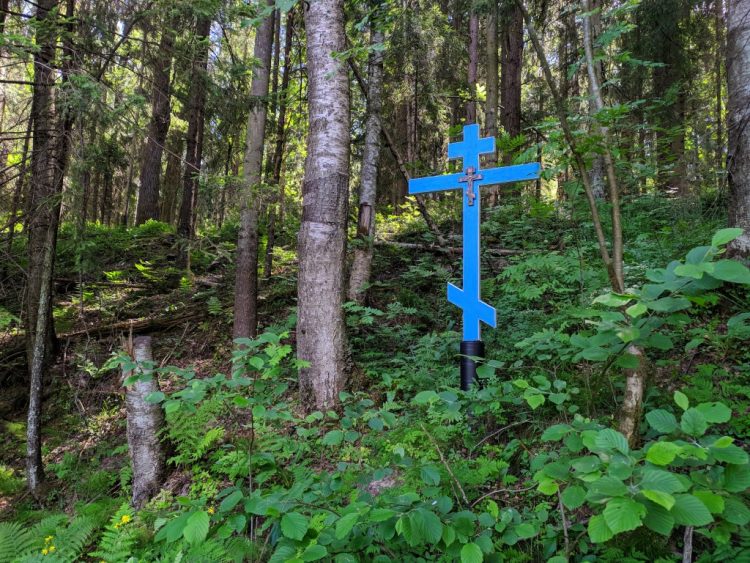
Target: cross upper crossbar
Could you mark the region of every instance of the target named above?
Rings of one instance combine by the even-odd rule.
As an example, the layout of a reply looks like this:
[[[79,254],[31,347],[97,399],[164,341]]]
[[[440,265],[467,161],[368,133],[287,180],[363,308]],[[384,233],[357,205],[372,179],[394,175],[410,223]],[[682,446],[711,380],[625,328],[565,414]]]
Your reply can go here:
[[[482,186],[539,179],[540,163],[523,164],[485,169],[480,168],[480,155],[495,152],[495,141],[493,137],[480,138],[478,124],[464,125],[462,141],[448,144],[448,159],[462,159],[463,172],[409,180],[409,194],[417,194],[460,189],[466,185],[463,200],[463,289],[448,283],[447,300],[463,310],[463,341],[477,341],[481,339],[481,321],[493,328],[496,326],[496,310],[480,299],[480,214],[481,200],[478,189]]]

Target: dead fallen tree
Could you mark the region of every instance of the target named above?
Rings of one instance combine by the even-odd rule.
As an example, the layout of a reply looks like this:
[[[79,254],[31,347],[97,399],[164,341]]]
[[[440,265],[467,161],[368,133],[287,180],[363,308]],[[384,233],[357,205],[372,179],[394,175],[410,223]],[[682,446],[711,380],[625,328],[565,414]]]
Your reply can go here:
[[[205,317],[205,304],[196,304],[174,312],[170,312],[163,315],[131,319],[105,324],[100,324],[57,335],[57,340],[61,342],[83,338],[96,339],[104,337],[114,337],[119,334],[131,331],[140,334],[146,334],[168,330]],[[26,338],[24,332],[5,339],[0,339],[0,383],[12,375],[18,377],[21,365],[25,364]]]

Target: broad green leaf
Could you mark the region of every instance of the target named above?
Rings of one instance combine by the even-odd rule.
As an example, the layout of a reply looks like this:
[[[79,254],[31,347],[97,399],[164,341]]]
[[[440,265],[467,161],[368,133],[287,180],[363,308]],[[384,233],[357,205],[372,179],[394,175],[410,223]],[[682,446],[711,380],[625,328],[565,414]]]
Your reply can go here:
[[[625,455],[629,454],[629,448],[626,438],[618,431],[611,429],[605,429],[598,432],[595,441],[595,445],[598,449],[611,450],[616,450]]]
[[[166,396],[163,392],[159,391],[155,391],[157,392],[152,392],[147,395],[144,400],[149,403],[159,403],[165,400]]]
[[[343,440],[344,436],[344,432],[340,430],[332,430],[325,435],[322,440],[322,444],[328,446],[336,446],[341,444]]]
[[[650,446],[646,454],[646,460],[656,465],[664,466],[670,464],[675,458],[677,454],[681,451],[681,447],[671,442],[656,442]]]
[[[671,350],[674,346],[672,339],[668,336],[662,333],[657,332],[653,332],[648,339],[648,346],[664,351]]]
[[[586,490],[580,486],[575,485],[566,487],[564,491],[561,494],[562,501],[565,507],[572,510],[578,508],[583,505],[586,495]]]
[[[681,494],[675,496],[675,504],[670,512],[674,518],[676,524],[688,526],[705,526],[714,520],[705,504],[700,501],[697,497],[689,494]]]
[[[681,418],[680,424],[682,431],[691,436],[696,437],[702,436],[706,431],[708,427],[708,424],[705,418],[701,412],[695,408],[688,408],[683,414]]]
[[[657,409],[646,414],[646,418],[651,427],[663,434],[669,434],[673,432],[677,429],[677,421],[673,414],[663,409]]]
[[[545,402],[545,397],[541,393],[535,392],[529,393],[524,393],[524,397],[530,407],[534,410],[540,406]]]
[[[203,542],[206,538],[209,532],[210,520],[209,514],[205,511],[201,510],[193,513],[188,519],[182,532],[183,536],[188,543],[194,545]]]
[[[743,234],[743,230],[740,228],[726,228],[718,231],[713,235],[711,243],[712,245],[718,247],[727,244]]]
[[[582,350],[581,355],[584,359],[591,361],[606,361],[610,354],[606,349],[596,346],[592,346]]]
[[[239,502],[243,497],[243,493],[239,490],[235,490],[222,500],[219,506],[219,510],[222,512],[227,512],[232,510]]]
[[[636,529],[642,525],[642,520],[646,513],[646,507],[642,504],[628,498],[614,498],[608,502],[603,512],[603,515],[609,529],[615,534]]]
[[[711,454],[719,461],[736,465],[745,465],[749,461],[747,453],[741,448],[733,444],[722,448],[710,447]]]
[[[728,465],[724,471],[724,488],[730,492],[745,492],[750,486],[750,465]]]
[[[589,537],[593,543],[602,543],[607,541],[615,535],[613,533],[609,528],[603,516],[601,515],[595,515],[590,518],[588,525],[588,533]]]
[[[474,543],[466,543],[462,548],[460,554],[461,559],[461,563],[482,563],[484,559],[483,554],[479,546]]]
[[[689,406],[689,401],[686,395],[680,391],[674,391],[674,400],[677,405],[683,410],[687,410]]]
[[[701,279],[705,273],[704,264],[692,264],[688,263],[686,264],[682,264],[678,266],[674,269],[674,273],[679,276],[688,277],[695,279]]]
[[[636,318],[647,312],[648,308],[643,302],[639,302],[633,305],[632,305],[626,309],[626,313],[632,318]]]
[[[436,392],[431,390],[427,390],[419,393],[412,399],[413,403],[420,405],[428,404],[440,398],[438,397]]]
[[[723,513],[723,518],[732,523],[742,526],[746,526],[750,521],[750,510],[744,502],[739,497],[730,497],[725,499],[725,509]]]
[[[733,283],[750,284],[750,269],[739,262],[732,260],[718,260],[714,265],[714,269],[711,275],[720,280]]]
[[[417,533],[429,544],[436,544],[442,539],[442,530],[443,526],[439,517],[433,512],[420,508],[411,512],[410,517],[410,521],[413,531]]]
[[[720,402],[711,402],[707,403],[702,403],[696,406],[696,408],[704,417],[707,422],[712,424],[729,422],[731,415],[731,410],[727,406]]]
[[[442,536],[442,540],[445,546],[448,547],[453,544],[456,538],[456,532],[452,526],[447,525],[443,527]]]
[[[559,488],[558,484],[554,480],[548,479],[543,479],[539,484],[537,488],[538,491],[546,495],[552,495],[556,493]]]
[[[422,467],[420,473],[422,481],[428,485],[439,485],[441,477],[439,472],[435,466],[431,465],[427,465]]]
[[[350,513],[343,516],[336,522],[335,533],[336,538],[340,540],[344,538],[348,535],[359,520],[359,514],[355,512],[354,513]]]
[[[528,539],[537,535],[538,532],[534,525],[528,522],[524,522],[514,527],[514,531],[517,536],[521,539]]]
[[[310,544],[305,550],[302,555],[302,560],[306,562],[319,560],[328,555],[328,551],[323,545],[317,544]]]
[[[572,430],[572,426],[565,424],[557,424],[547,428],[543,433],[541,437],[542,441],[559,441]]]
[[[675,522],[671,513],[664,508],[652,502],[647,502],[647,513],[643,520],[644,525],[653,531],[667,537],[671,535]]]
[[[648,468],[643,471],[642,479],[639,484],[641,488],[655,490],[671,494],[678,492],[682,492],[686,490],[679,478],[675,474],[665,470]]]
[[[667,510],[669,510],[675,505],[675,500],[673,496],[667,493],[660,491],[646,489],[641,491],[644,496],[655,503],[663,507]]]
[[[640,330],[636,327],[630,326],[620,330],[616,333],[618,338],[624,343],[629,343],[639,338],[640,336]]]
[[[369,515],[369,520],[373,522],[380,522],[388,520],[393,517],[397,515],[397,512],[391,509],[383,508],[375,508]]]
[[[309,522],[308,518],[301,514],[296,512],[290,512],[285,514],[284,514],[281,520],[281,531],[284,536],[296,540],[302,540],[306,533],[309,527]]]
[[[708,509],[713,514],[720,514],[724,512],[725,506],[724,498],[716,494],[709,491],[694,491],[691,493],[700,500]]]
[[[693,264],[698,264],[705,261],[714,255],[715,249],[711,246],[700,246],[694,248],[690,250],[686,256],[686,262]]]
[[[591,484],[590,490],[601,495],[609,497],[617,497],[627,495],[628,490],[622,481],[610,476],[604,476]]]
[[[692,303],[683,297],[665,297],[663,298],[652,301],[646,303],[649,309],[658,312],[670,313],[690,308]]]

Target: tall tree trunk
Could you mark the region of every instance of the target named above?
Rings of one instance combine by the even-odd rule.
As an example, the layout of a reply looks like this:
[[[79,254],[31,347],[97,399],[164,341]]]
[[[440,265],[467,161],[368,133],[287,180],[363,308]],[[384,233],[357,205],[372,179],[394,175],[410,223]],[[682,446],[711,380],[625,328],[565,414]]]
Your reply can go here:
[[[715,159],[717,186],[721,188],[722,182],[722,172],[724,164],[724,142],[723,119],[723,90],[722,86],[723,82],[722,71],[723,59],[725,55],[724,32],[724,4],[723,0],[714,0],[715,16],[716,54],[714,62],[715,86],[715,108],[716,136]]]
[[[204,127],[206,92],[206,75],[208,60],[209,35],[211,24],[211,18],[200,14],[197,19],[195,26],[197,42],[192,64],[190,91],[187,109],[188,127],[186,139],[185,166],[183,180],[183,188],[177,232],[183,238],[179,261],[179,268],[189,268],[189,251],[190,241],[194,235],[194,223],[193,218],[195,207],[202,156],[202,132]]]
[[[496,137],[498,133],[497,122],[497,113],[499,102],[499,64],[498,57],[497,0],[492,0],[489,4],[486,31],[486,71],[487,75],[486,84],[485,129],[487,136]],[[489,207],[496,206],[500,189],[495,186],[489,189]],[[494,150],[488,157],[488,166],[491,167],[497,164],[497,154]]]
[[[501,80],[500,88],[501,92],[501,122],[506,134],[515,137],[521,134],[521,97],[523,46],[523,15],[516,5],[511,5],[505,13],[502,35]],[[504,159],[507,163],[513,155],[507,154]]]
[[[166,223],[173,224],[177,207],[180,184],[182,177],[182,159],[185,140],[183,133],[177,129],[173,129],[169,132],[167,144],[167,161],[163,185],[160,214],[161,220]]]
[[[128,449],[132,464],[132,506],[140,508],[159,491],[165,475],[165,452],[159,437],[164,426],[164,415],[160,405],[148,402],[147,396],[160,390],[157,377],[154,373],[151,340],[150,335],[133,338],[132,347],[128,352],[137,364],[136,370],[123,370],[122,379],[124,384],[131,376],[138,376],[138,380],[127,385],[125,393]]]
[[[476,11],[472,10],[470,14],[469,23],[469,46],[468,51],[469,55],[468,74],[468,81],[469,99],[466,105],[466,115],[467,123],[477,123],[477,76],[478,54],[479,19]]]
[[[381,119],[383,70],[383,50],[374,50],[370,52],[367,103],[367,118],[365,126],[365,142],[361,168],[361,182],[359,198],[359,211],[357,231],[358,245],[355,249],[353,263],[351,269],[348,292],[348,298],[359,303],[364,302],[365,286],[369,283],[373,256],[373,241],[375,233],[375,206],[377,199],[378,166],[380,154]],[[382,30],[373,29],[371,36],[371,46],[383,43],[384,37]]]
[[[174,34],[175,22],[167,21],[162,31],[157,53],[153,54],[153,74],[152,107],[151,115],[143,148],[139,188],[135,224],[139,225],[150,219],[158,219],[158,205],[162,155],[170,124],[171,112],[170,102],[171,96],[171,65],[174,43]]]
[[[259,214],[262,203],[262,195],[260,190],[267,111],[266,98],[269,92],[270,72],[274,23],[274,17],[269,16],[261,24],[256,33],[254,48],[254,57],[259,63],[254,69],[251,87],[251,97],[252,107],[248,119],[241,196],[240,226],[238,235],[235,285],[233,339],[255,337],[257,330],[258,245]],[[268,5],[273,6],[273,0],[268,0]]]
[[[303,215],[298,239],[299,261],[297,346],[299,359],[310,363],[300,371],[300,392],[303,403],[309,408],[327,409],[334,405],[346,382],[346,336],[343,312],[344,270],[346,246],[349,171],[350,121],[349,83],[346,63],[336,56],[346,49],[343,0],[320,0],[310,3],[305,13],[307,46],[309,129],[303,188]]]
[[[269,206],[269,215],[268,234],[264,265],[264,278],[269,279],[271,275],[273,262],[273,251],[275,243],[278,217],[276,208],[280,205],[283,195],[283,187],[281,183],[281,177],[286,130],[287,92],[289,85],[291,66],[290,58],[294,31],[294,10],[288,12],[285,27],[285,34],[283,56],[283,69],[281,73],[281,87],[277,92],[278,118],[276,122],[275,145],[273,156],[271,163],[272,167],[270,185],[276,188],[272,194],[273,205]]]
[[[746,258],[750,257],[750,0],[728,0],[727,29],[728,124],[729,148],[727,167],[730,198],[729,209],[729,224],[744,229],[744,234],[731,243],[730,250],[736,256]]]

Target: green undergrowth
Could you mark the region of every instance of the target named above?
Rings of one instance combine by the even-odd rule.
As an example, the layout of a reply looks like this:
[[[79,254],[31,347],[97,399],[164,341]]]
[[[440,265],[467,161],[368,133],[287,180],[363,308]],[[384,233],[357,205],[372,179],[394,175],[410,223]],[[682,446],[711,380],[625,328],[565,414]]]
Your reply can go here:
[[[455,309],[444,301],[445,283],[460,281],[460,262],[449,256],[379,246],[367,303],[345,305],[354,370],[338,409],[303,413],[297,398],[298,361],[294,359],[294,317],[268,316],[267,331],[232,354],[220,335],[229,329],[231,297],[221,288],[201,295],[209,311],[204,333],[217,339],[213,361],[195,366],[189,350],[176,350],[169,365],[152,365],[163,389],[148,398],[166,411],[169,477],[163,490],[140,512],[127,507],[131,482],[120,399],[115,397],[85,428],[100,439],[84,451],[63,452],[47,469],[54,486],[40,509],[27,498],[19,500],[0,529],[0,560],[197,561],[515,561],[679,561],[686,527],[692,529],[695,561],[706,562],[750,558],[749,466],[745,447],[750,425],[750,300],[750,270],[726,258],[725,247],[738,232],[721,227],[710,206],[700,201],[676,209],[669,200],[643,196],[626,201],[627,289],[621,294],[610,293],[583,210],[512,200],[490,212],[482,229],[486,248],[519,249],[524,253],[500,258],[487,253],[483,260],[483,298],[498,309],[498,330],[484,330],[488,353],[479,370],[479,382],[469,393],[456,390],[459,335]],[[623,394],[624,372],[634,366],[633,344],[646,354],[650,375],[637,443],[628,444],[613,417]],[[263,308],[289,309],[294,293],[294,270],[282,261],[265,295]],[[101,385],[116,380],[120,369],[135,369],[135,378],[147,377],[129,357],[118,353],[90,368]],[[402,225],[387,225],[388,234],[398,240],[430,242],[409,214]],[[1,471],[2,495],[18,493],[18,472]],[[231,244],[218,234],[199,248],[219,249]],[[133,243],[133,234],[123,229],[116,234]]]

